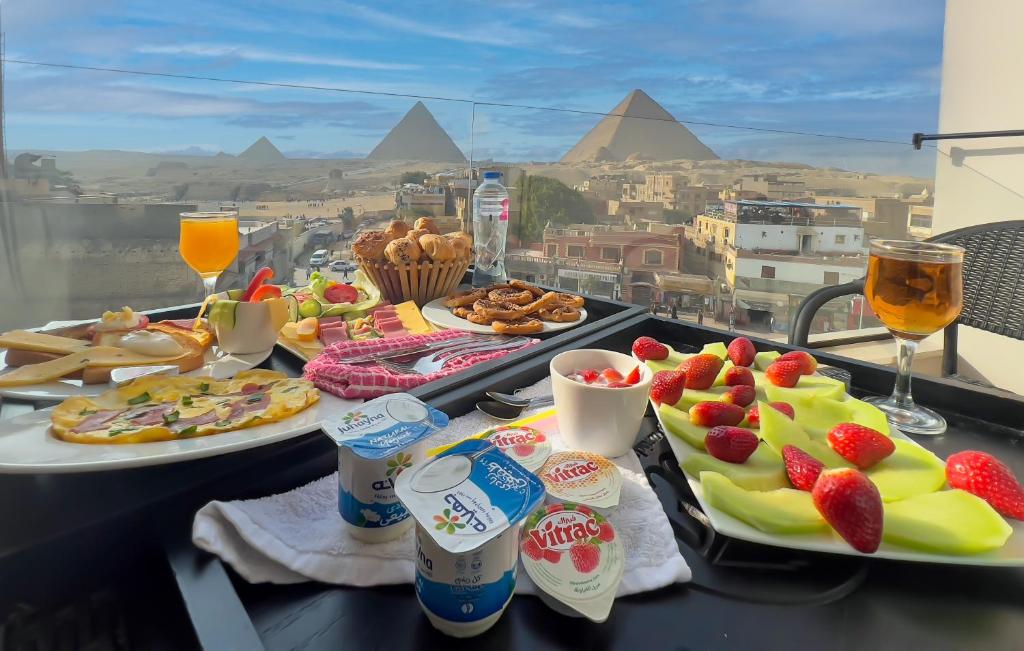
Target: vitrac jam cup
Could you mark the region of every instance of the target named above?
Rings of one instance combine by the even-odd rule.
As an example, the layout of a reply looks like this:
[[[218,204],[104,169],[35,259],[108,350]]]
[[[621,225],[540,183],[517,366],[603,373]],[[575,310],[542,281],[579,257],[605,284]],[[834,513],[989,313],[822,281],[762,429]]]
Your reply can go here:
[[[417,596],[431,624],[443,633],[456,637],[471,637],[484,632],[497,622],[512,597],[516,581],[520,522],[544,500],[544,486],[537,478],[486,440],[469,439],[400,474],[395,489],[399,498],[416,520],[417,557],[415,587]]]
[[[366,402],[357,409],[326,419],[322,428],[339,446],[339,511],[350,534],[356,539],[373,543],[389,541],[399,537],[412,526],[413,521],[395,493],[395,481],[414,464],[426,459],[427,437],[448,424],[448,418],[444,413],[432,408],[409,394],[391,394]]]

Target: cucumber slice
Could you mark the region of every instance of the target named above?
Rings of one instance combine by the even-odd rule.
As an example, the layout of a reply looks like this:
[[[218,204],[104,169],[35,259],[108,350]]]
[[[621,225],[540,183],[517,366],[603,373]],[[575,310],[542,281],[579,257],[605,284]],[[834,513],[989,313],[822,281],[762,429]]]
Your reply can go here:
[[[300,317],[319,317],[322,312],[322,307],[319,301],[315,299],[307,299],[300,304],[298,309]]]
[[[288,316],[290,322],[296,322],[300,320],[299,307],[299,303],[294,295],[287,295],[283,297],[286,301]]]

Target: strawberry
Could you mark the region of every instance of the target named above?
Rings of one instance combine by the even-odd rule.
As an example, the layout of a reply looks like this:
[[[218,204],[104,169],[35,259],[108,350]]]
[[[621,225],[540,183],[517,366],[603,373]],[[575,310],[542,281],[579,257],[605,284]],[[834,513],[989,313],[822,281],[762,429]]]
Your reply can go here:
[[[636,339],[632,345],[632,352],[640,361],[655,360],[663,360],[667,358],[669,354],[669,348],[651,337],[643,336]]]
[[[624,380],[624,376],[619,372],[612,368],[607,368],[601,371],[601,376],[605,378],[609,382],[621,381]]]
[[[624,381],[626,385],[633,385],[637,384],[640,380],[641,376],[640,367],[636,366],[626,377]]]
[[[883,523],[883,504],[877,488],[861,471],[849,468],[822,471],[811,491],[815,506],[824,519],[855,549],[863,553],[874,553],[881,542]]]
[[[722,400],[727,403],[734,404],[744,407],[748,406],[755,400],[756,394],[755,387],[748,385],[739,385],[733,387],[723,395]]]
[[[523,457],[527,457],[533,454],[534,450],[534,446],[529,444],[518,444],[513,446],[513,450],[516,456]]]
[[[599,547],[595,544],[587,542],[578,541],[571,546],[569,550],[570,559],[578,572],[585,574],[592,572],[599,566],[601,552]]]
[[[749,366],[753,363],[757,351],[752,342],[747,337],[737,337],[728,345],[727,352],[729,358],[737,367],[745,367]]]
[[[593,513],[590,507],[582,504],[576,504],[574,509],[578,512],[583,513],[587,515],[592,515]]]
[[[827,439],[831,448],[841,456],[863,470],[871,467],[894,452],[895,446],[890,438],[871,428],[853,423],[839,423],[828,432]]]
[[[742,464],[753,454],[759,443],[759,438],[748,429],[732,426],[715,426],[707,433],[704,440],[707,453],[716,458],[731,463]]]
[[[820,461],[793,445],[784,445],[782,452],[786,471],[792,485],[799,490],[811,491],[820,474],[825,467]]]
[[[600,377],[600,373],[594,369],[586,369],[579,372],[579,376],[585,383],[590,384],[596,381]]]
[[[553,564],[557,564],[561,559],[562,554],[560,551],[551,549],[543,549],[543,556],[544,560],[548,562]]]
[[[725,362],[713,354],[698,354],[682,362],[676,369],[686,373],[686,388],[702,390],[711,387]]]
[[[788,416],[791,420],[795,418],[795,412],[793,407],[789,403],[778,401],[769,403],[770,406]],[[747,412],[746,423],[748,427],[759,428],[759,410],[756,404]]]
[[[768,403],[770,406],[788,416],[791,420],[795,419],[795,412],[794,408],[790,403],[778,401]]]
[[[597,538],[603,542],[610,542],[614,540],[615,536],[614,530],[611,524],[608,521],[600,523],[599,527],[599,531]]]
[[[623,381],[612,381],[605,385],[608,388],[624,388],[630,386],[630,385]]]
[[[537,443],[541,443],[546,441],[546,437],[547,436],[542,433],[538,433],[535,435],[534,442]]]
[[[804,351],[792,351],[784,354],[777,358],[775,362],[782,361],[797,361],[800,365],[802,375],[810,375],[815,372],[818,364],[816,359],[811,355]]]
[[[689,411],[689,418],[693,424],[704,427],[714,427],[722,425],[734,426],[739,424],[746,414],[742,407],[724,402],[712,401],[706,401],[695,404]]]
[[[548,514],[552,513],[559,512],[564,510],[564,504],[560,503],[556,503],[548,506]]]
[[[686,374],[681,371],[659,371],[654,376],[651,387],[650,398],[657,404],[663,404],[674,405],[681,399],[686,381]]]
[[[790,360],[782,361],[776,360],[769,365],[765,371],[766,377],[774,386],[787,387],[795,387],[801,375],[801,364],[794,360]]]
[[[948,459],[946,465],[946,474],[948,482],[951,487],[965,490],[983,499],[1004,516],[1024,521],[1024,487],[1007,466],[994,457],[983,452],[969,450],[953,454]]]
[[[749,368],[743,367],[735,366],[727,369],[724,377],[725,385],[730,386],[746,385],[755,386],[755,380],[753,375]]]
[[[524,541],[521,547],[523,553],[532,559],[538,561],[544,558],[544,551],[532,537],[527,537]]]

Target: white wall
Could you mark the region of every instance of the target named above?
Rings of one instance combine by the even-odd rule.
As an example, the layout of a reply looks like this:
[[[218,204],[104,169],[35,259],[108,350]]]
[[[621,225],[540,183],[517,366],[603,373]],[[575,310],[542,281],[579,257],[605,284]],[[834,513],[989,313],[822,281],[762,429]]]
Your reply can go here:
[[[739,257],[736,262],[736,277],[761,278],[762,266],[770,266],[775,268],[775,280],[802,283],[809,283],[823,285],[825,272],[839,272],[839,283],[849,282],[864,276],[864,268],[856,267],[813,263],[782,261]]]
[[[1024,48],[1020,30],[1024,22],[1024,3],[1020,0],[947,0],[943,58],[939,132],[1014,129],[1024,128]],[[954,165],[948,156],[937,155],[936,184],[933,230],[936,234],[969,225],[1001,220],[1024,219],[1024,199],[1014,193],[1024,194],[1024,137],[980,140],[939,141],[939,150],[948,154],[952,147],[959,147],[969,154],[960,166]],[[1024,358],[1024,342],[961,326],[959,348],[960,356],[995,385],[1024,394],[1024,375],[1020,371]]]
[[[864,236],[863,229],[859,227],[826,227],[782,226],[755,224],[738,224],[735,243],[737,249],[752,250],[756,248],[767,250],[799,251],[799,235],[808,233],[810,228],[817,236],[813,245],[815,252],[826,253],[862,253],[864,249]],[[835,235],[845,236],[845,243],[835,244]]]

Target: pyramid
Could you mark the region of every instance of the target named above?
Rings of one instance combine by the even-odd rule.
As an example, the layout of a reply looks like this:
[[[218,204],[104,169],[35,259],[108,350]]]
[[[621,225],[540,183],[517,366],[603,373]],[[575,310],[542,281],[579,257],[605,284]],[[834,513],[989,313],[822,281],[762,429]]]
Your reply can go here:
[[[254,162],[267,163],[277,162],[286,160],[285,156],[264,136],[262,136],[244,151],[237,156],[240,159]]]
[[[681,159],[696,160],[718,159],[717,155],[699,140],[667,111],[643,91],[636,88],[591,130],[561,159],[562,163],[606,161],[624,161],[632,155],[648,160],[660,161]]]
[[[423,103],[418,101],[384,138],[370,153],[367,158],[373,160],[399,160],[465,163],[467,159],[440,125]]]

